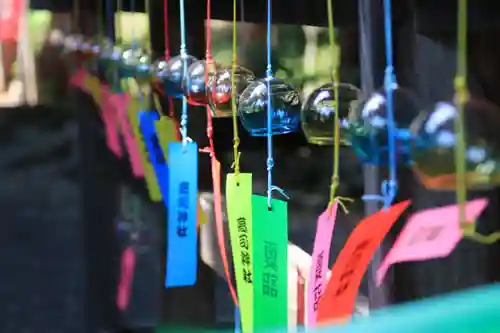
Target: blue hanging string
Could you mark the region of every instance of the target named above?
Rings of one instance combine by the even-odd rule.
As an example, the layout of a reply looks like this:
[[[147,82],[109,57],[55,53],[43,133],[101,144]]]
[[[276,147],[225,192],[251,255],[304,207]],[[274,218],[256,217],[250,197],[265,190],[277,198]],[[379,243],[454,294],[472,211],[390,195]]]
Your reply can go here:
[[[385,198],[384,203],[384,208],[388,208],[392,203],[396,195],[398,183],[397,178],[396,149],[396,131],[394,117],[393,90],[397,84],[393,66],[392,23],[391,0],[384,0],[384,22],[386,53],[386,65],[384,82],[386,95],[387,118],[388,136],[388,145],[389,179],[384,181],[382,184],[382,194]]]
[[[268,187],[267,196],[268,194],[268,208],[271,209],[272,193],[273,189],[272,180],[272,170],[274,166],[273,151],[272,123],[272,115],[273,111],[271,93],[271,81],[273,76],[271,60],[272,34],[271,28],[272,18],[272,13],[271,8],[272,4],[271,0],[267,0],[267,67],[266,71],[267,83],[267,150],[268,154],[267,161]]]
[[[384,0],[384,24],[386,55],[386,65],[384,81],[384,88],[386,95],[387,127],[388,129],[388,163],[389,175],[388,179],[383,181],[381,185],[381,195],[364,195],[362,200],[373,201],[382,201],[385,209],[390,207],[396,195],[398,185],[397,176],[396,151],[396,141],[397,129],[395,128],[393,98],[393,90],[397,85],[396,77],[394,72],[392,42],[392,25],[391,0]]]
[[[272,4],[272,0],[268,0],[267,3],[267,67],[266,71],[267,91],[267,150],[268,154],[266,166],[267,166],[268,182],[267,197],[268,195],[268,209],[272,210],[272,194],[275,190],[288,200],[289,198],[285,192],[280,188],[273,185],[272,178],[272,171],[274,167],[273,148],[272,118],[273,112],[271,93],[271,82],[273,77],[271,53],[272,53]]]
[[[271,63],[272,31],[271,22],[271,0],[267,0],[267,67],[266,71],[267,85],[267,205],[270,210],[271,208],[271,202],[273,194],[273,169],[274,165],[273,150],[273,107],[271,103],[271,82],[273,75],[273,71]]]
[[[183,67],[183,77],[187,77],[187,66],[186,62],[187,58],[186,35],[185,28],[185,5],[184,0],[180,0],[180,30],[181,34],[180,47],[180,54],[183,61],[184,62]],[[188,141],[187,131],[188,119],[188,106],[186,97],[184,95],[182,103],[182,107],[180,127],[180,131],[182,138],[182,142],[185,147]]]

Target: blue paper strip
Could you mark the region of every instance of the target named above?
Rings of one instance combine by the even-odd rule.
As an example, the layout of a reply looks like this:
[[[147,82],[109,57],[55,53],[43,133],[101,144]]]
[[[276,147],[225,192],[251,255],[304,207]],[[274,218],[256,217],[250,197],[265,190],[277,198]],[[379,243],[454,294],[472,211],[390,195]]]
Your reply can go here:
[[[237,333],[241,333],[241,321],[239,307],[237,306],[235,306],[234,321],[234,332]]]
[[[168,207],[168,167],[161,146],[160,146],[156,132],[155,121],[159,120],[159,116],[156,112],[150,111],[141,111],[139,115],[140,127],[152,166],[153,166],[165,207]]]
[[[185,146],[180,142],[170,142],[168,146],[169,173],[168,178],[168,205],[167,256],[165,287],[191,286],[195,284],[197,275],[197,265],[198,257],[196,224],[197,220],[198,174],[198,145],[194,142],[188,142]]]

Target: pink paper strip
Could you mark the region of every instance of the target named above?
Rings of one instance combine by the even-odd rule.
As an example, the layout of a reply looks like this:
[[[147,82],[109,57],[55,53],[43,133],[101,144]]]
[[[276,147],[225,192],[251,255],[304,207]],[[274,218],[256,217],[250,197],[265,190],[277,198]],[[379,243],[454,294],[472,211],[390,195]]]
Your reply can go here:
[[[81,90],[86,90],[86,88],[84,84],[85,82],[86,77],[88,74],[84,69],[80,68],[70,77],[69,84],[78,88],[83,89]]]
[[[129,246],[122,252],[121,261],[120,279],[118,285],[116,303],[119,310],[122,311],[126,310],[129,304],[130,300],[131,291],[134,275],[135,266],[136,262],[136,257],[135,252],[132,246]]]
[[[377,272],[376,280],[377,284],[381,284],[390,266],[396,263],[412,261],[420,261],[446,257],[453,251],[459,242],[462,236],[462,232],[459,225],[459,214],[457,204],[448,206],[430,209],[414,214],[409,220],[399,235],[393,246],[384,259]],[[466,217],[467,221],[475,221],[487,205],[488,199],[477,199],[466,203]]]
[[[123,156],[119,133],[117,127],[118,123],[117,114],[113,104],[108,101],[111,96],[111,94],[108,87],[101,85],[101,96],[102,100],[101,107],[101,115],[103,122],[105,126],[106,142],[107,146],[113,154],[119,158]]]
[[[144,176],[144,168],[142,162],[138,144],[134,136],[134,133],[130,124],[127,113],[127,108],[129,101],[129,97],[125,94],[111,94],[109,101],[113,106],[117,114],[121,132],[124,137],[128,153],[132,171],[135,177],[139,178]]]
[[[309,274],[309,281],[307,285],[307,323],[308,327],[314,327],[316,324],[317,312],[320,298],[323,294],[326,283],[325,278],[328,268],[332,237],[336,220],[338,204],[336,201],[333,206],[324,211],[319,217],[317,221],[317,227],[311,262],[311,266]]]

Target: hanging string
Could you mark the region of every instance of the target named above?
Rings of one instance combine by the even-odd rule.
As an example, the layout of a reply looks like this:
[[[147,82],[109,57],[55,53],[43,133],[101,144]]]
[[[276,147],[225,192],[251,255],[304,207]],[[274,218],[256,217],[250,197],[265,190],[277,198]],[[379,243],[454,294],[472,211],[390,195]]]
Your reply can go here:
[[[131,24],[131,28],[132,44],[131,46],[134,50],[137,46],[137,42],[135,36],[135,25],[133,24]],[[130,0],[130,3],[131,13],[134,14],[136,13],[136,1],[134,0]]]
[[[214,188],[214,208],[217,232],[217,239],[223,265],[225,275],[232,298],[236,307],[238,306],[238,301],[236,291],[232,282],[227,256],[225,244],[222,211],[220,187],[216,186],[220,184],[220,168],[217,170],[219,162],[216,160],[215,153],[215,148],[213,140],[213,131],[212,112],[208,104],[206,108],[207,122],[207,126],[206,130],[209,146],[200,150],[203,152],[209,153],[212,164],[212,177]],[[207,8],[206,27],[206,52],[205,75],[205,83],[208,84],[208,74],[211,69],[213,59],[211,53],[211,0],[207,0],[206,3]]]
[[[183,77],[187,77],[187,67],[186,63],[187,53],[186,41],[185,24],[185,5],[184,0],[179,0],[180,6],[180,27],[181,35],[180,54],[184,62],[183,71],[184,69]],[[182,102],[182,107],[180,129],[181,136],[183,145],[186,146],[188,142],[187,128],[188,122],[188,105],[186,97],[184,95]]]
[[[457,113],[457,117],[455,121],[455,131],[457,139],[455,149],[456,181],[456,199],[459,211],[459,221],[464,226],[466,219],[465,205],[467,198],[466,199],[465,159],[465,138],[463,121],[464,117],[464,106],[468,99],[467,78],[467,0],[459,0],[458,8],[457,49],[457,73],[454,81],[456,98]]]
[[[266,70],[267,96],[267,150],[268,154],[266,166],[267,168],[268,187],[267,191],[268,201],[268,208],[270,212],[272,209],[272,192],[276,190],[283,196],[288,199],[289,198],[282,189],[272,184],[272,171],[274,167],[273,148],[272,123],[272,115],[273,111],[271,93],[271,81],[273,77],[272,64],[272,0],[267,0],[267,66]]]
[[[115,40],[117,43],[121,43],[121,39],[119,42],[118,39],[118,38],[123,39],[121,32],[121,26],[120,22],[116,22],[116,21],[115,18],[114,16],[112,21],[117,23],[115,25],[116,32],[115,36],[116,36]],[[117,4],[116,13],[121,13],[122,9],[122,0],[117,0]]]
[[[465,156],[466,142],[464,124],[465,105],[469,99],[469,95],[467,85],[467,29],[468,22],[467,11],[467,0],[459,0],[458,5],[458,15],[457,19],[458,23],[457,42],[457,73],[454,81],[455,91],[455,101],[457,108],[457,117],[455,120],[455,131],[457,139],[455,149],[456,181],[456,199],[458,206],[460,226],[463,232],[463,236],[482,244],[492,244],[500,240],[500,231],[487,235],[482,235],[476,231],[476,223],[467,223],[466,210],[467,193],[466,184],[466,161]]]
[[[169,25],[168,0],[163,0],[163,9],[164,31],[164,60],[166,61],[170,60],[171,56],[170,50],[169,29]],[[175,116],[173,100],[171,97],[168,97],[169,116],[173,119]],[[161,95],[164,95],[160,84],[160,89],[157,89],[158,92],[161,92]]]
[[[113,35],[113,33],[114,11],[111,0],[106,0],[106,19],[108,23],[107,28],[107,32],[108,38],[112,41],[114,40]]]
[[[333,164],[333,171],[330,188],[330,198],[329,205],[331,208],[336,201],[346,214],[348,211],[343,201],[353,201],[351,198],[337,197],[336,192],[339,185],[339,166],[340,144],[340,131],[339,108],[340,99],[339,96],[339,84],[340,54],[340,49],[336,42],[335,37],[333,7],[333,0],[327,0],[328,30],[329,28],[329,40],[331,52],[334,56],[332,66],[332,81],[334,93],[334,141]]]
[[[98,46],[101,47],[102,45],[103,38],[104,32],[104,24],[103,19],[104,21],[103,9],[103,5],[102,0],[98,0],[97,7],[97,36]]]
[[[382,184],[382,194],[385,198],[384,203],[384,208],[388,208],[392,203],[395,197],[397,189],[397,177],[396,154],[396,134],[394,117],[393,96],[393,90],[397,83],[394,71],[393,63],[392,34],[392,19],[391,0],[384,0],[384,9],[385,13],[384,18],[385,42],[386,50],[386,65],[384,81],[384,86],[386,94],[387,121],[388,133],[388,154],[389,180],[385,180]]]
[[[392,38],[392,23],[391,0],[384,0],[384,24],[386,55],[386,66],[384,80],[384,88],[386,95],[387,128],[388,134],[388,161],[389,175],[388,179],[383,181],[381,188],[381,195],[364,195],[362,199],[370,201],[382,201],[385,209],[389,208],[395,198],[398,185],[397,177],[396,154],[396,131],[394,118],[393,95],[393,90],[397,85],[397,81],[394,72],[393,61]]]
[[[243,23],[245,21],[244,6],[244,0],[240,0],[240,19]]]
[[[80,25],[80,4],[79,0],[75,0],[74,2],[73,9],[73,28],[75,33],[81,29],[79,29]]]
[[[151,17],[150,13],[150,9],[151,3],[150,5],[150,0],[145,0],[145,14],[147,21],[147,38],[146,51],[150,53],[152,52],[151,37],[151,32],[150,17]]]
[[[233,55],[232,62],[231,83],[232,101],[232,109],[233,131],[233,149],[234,161],[232,167],[234,171],[236,184],[239,185],[240,163],[240,158],[241,154],[239,150],[240,141],[238,129],[237,110],[236,100],[237,96],[235,80],[235,73],[237,69],[237,0],[233,0],[233,22],[232,31],[233,35],[232,48]],[[243,3],[241,3],[241,16],[243,21]]]
[[[273,151],[272,123],[272,111],[271,85],[270,83],[273,76],[271,60],[272,36],[272,29],[271,25],[272,17],[272,10],[271,8],[272,4],[272,0],[268,0],[267,3],[267,67],[266,71],[267,81],[267,150],[268,154],[267,163],[268,191],[267,189],[268,203],[268,209],[271,210],[273,205],[271,205],[273,188],[272,181],[272,170],[274,166]]]

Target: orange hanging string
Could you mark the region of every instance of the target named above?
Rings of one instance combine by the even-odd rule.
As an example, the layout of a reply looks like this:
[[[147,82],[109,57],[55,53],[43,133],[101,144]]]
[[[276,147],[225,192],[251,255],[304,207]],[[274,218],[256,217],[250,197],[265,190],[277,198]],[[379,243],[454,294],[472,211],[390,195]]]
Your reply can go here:
[[[215,149],[213,141],[213,130],[212,113],[210,107],[206,105],[207,123],[206,132],[209,145],[208,147],[201,150],[201,151],[209,153],[211,160],[212,174],[214,197],[214,215],[215,219],[218,245],[228,286],[235,305],[238,306],[238,302],[235,289],[232,282],[229,267],[225,242],[224,229],[222,211],[221,181],[220,178],[220,165],[215,156]],[[211,0],[207,0],[206,35],[206,53],[205,76],[205,89],[208,90],[209,72],[212,68],[211,41]]]

